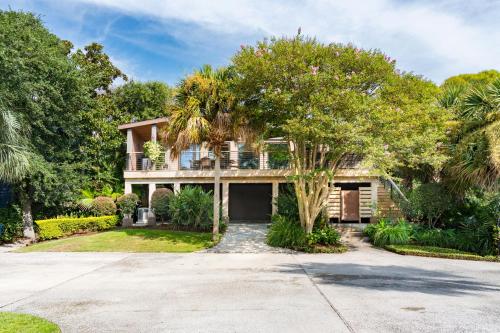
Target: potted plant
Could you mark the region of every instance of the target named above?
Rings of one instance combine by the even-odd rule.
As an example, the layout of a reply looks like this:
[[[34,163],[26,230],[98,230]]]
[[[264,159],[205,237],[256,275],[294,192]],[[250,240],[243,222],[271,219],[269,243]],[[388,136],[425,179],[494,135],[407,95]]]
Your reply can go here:
[[[162,147],[158,142],[154,141],[149,141],[145,142],[143,147],[144,151],[144,156],[149,160],[147,161],[143,161],[143,168],[145,169],[149,169],[153,167],[156,163],[160,161],[162,153]],[[149,161],[151,161],[151,164],[149,164]]]
[[[120,210],[123,216],[122,222],[122,226],[127,227],[132,226],[133,222],[132,216],[136,208],[139,197],[134,193],[129,193],[122,196],[118,198],[117,203]]]

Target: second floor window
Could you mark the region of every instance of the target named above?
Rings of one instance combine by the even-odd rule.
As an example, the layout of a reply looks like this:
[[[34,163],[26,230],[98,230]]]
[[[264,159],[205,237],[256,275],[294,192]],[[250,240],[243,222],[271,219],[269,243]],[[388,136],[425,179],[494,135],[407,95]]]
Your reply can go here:
[[[249,150],[246,145],[242,143],[238,144],[238,167],[241,169],[259,169],[259,154]]]
[[[199,165],[198,166],[200,159],[200,145],[194,144],[190,145],[189,149],[185,150],[182,151],[179,157],[179,166],[181,170],[194,170],[198,169]]]

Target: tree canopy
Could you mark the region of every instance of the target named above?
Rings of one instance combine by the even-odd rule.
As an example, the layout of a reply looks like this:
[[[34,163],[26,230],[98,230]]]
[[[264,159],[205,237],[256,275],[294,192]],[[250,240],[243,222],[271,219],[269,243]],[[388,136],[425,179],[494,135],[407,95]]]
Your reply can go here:
[[[162,82],[139,82],[131,81],[94,98],[93,107],[83,114],[85,130],[87,137],[82,143],[80,150],[85,163],[82,172],[89,177],[88,187],[96,191],[102,191],[105,187],[110,186],[116,191],[120,191],[123,187],[123,168],[125,161],[125,143],[123,135],[118,130],[118,125],[134,121],[138,121],[167,116],[168,112],[167,106],[172,103],[172,89]]]
[[[472,86],[485,85],[490,84],[499,79],[500,79],[500,72],[492,69],[493,70],[488,70],[482,71],[478,73],[466,74],[462,74],[454,76],[448,78],[443,82],[442,87],[445,88],[452,86],[458,86],[467,87]]]
[[[9,110],[12,115],[4,113],[3,120],[10,120],[11,126],[20,127],[33,154],[31,163],[32,168],[20,182],[16,182],[17,192],[30,202],[37,201],[62,207],[64,203],[53,199],[66,197],[66,201],[71,201],[83,188],[98,191],[111,187],[115,189],[122,188],[122,169],[124,157],[124,141],[116,126],[122,123],[164,116],[172,99],[172,90],[165,84],[158,82],[130,82],[115,88],[111,85],[117,79],[128,80],[127,76],[113,64],[101,45],[94,43],[72,53],[72,42],[62,40],[48,31],[38,17],[30,13],[10,11],[0,11],[0,74],[5,79],[0,82],[0,102],[2,109]],[[58,190],[66,196],[53,195],[49,192],[60,188],[68,191]]]
[[[260,42],[255,46],[245,46],[233,59],[236,74],[235,89],[240,99],[244,101],[246,116],[251,122],[259,124],[264,129],[263,134],[281,136],[291,143],[290,152],[302,225],[309,233],[312,229],[312,223],[323,208],[329,193],[329,185],[342,159],[347,155],[354,153],[364,157],[365,161],[379,169],[389,171],[399,165],[415,165],[423,162],[438,164],[444,159],[436,154],[436,144],[444,135],[443,121],[447,114],[439,110],[435,100],[437,89],[432,83],[409,73],[399,73],[395,67],[395,61],[377,50],[361,50],[351,45],[333,44],[325,45],[313,39],[299,35],[293,38],[283,38]]]

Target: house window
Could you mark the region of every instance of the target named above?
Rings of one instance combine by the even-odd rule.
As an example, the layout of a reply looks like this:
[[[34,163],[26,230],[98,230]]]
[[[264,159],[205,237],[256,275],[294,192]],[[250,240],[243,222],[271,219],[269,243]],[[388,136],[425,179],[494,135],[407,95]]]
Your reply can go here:
[[[200,145],[196,144],[192,144],[194,145],[190,145],[189,149],[181,151],[180,158],[179,157],[180,169],[183,170],[195,170],[199,169],[200,153]]]
[[[242,143],[238,144],[238,165],[240,169],[259,169],[259,155],[252,151],[248,149],[246,145]]]

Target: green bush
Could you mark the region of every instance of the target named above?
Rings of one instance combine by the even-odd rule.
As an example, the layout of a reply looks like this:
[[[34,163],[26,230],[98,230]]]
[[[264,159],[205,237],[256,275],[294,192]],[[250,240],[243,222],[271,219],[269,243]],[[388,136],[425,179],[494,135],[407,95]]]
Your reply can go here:
[[[169,219],[169,204],[170,200],[174,193],[169,189],[165,188],[159,188],[153,192],[151,202],[151,207],[153,208],[155,215],[163,221]]]
[[[412,234],[412,225],[404,220],[402,219],[395,222],[390,221],[385,219],[381,219],[377,224],[373,224],[367,231],[365,227],[365,232],[373,243],[377,246],[394,245],[392,244],[404,245],[409,244],[411,240]]]
[[[402,201],[400,205],[403,212],[411,221],[425,223],[430,227],[434,227],[443,215],[446,212],[452,208],[453,204],[452,196],[450,194],[443,186],[437,183],[427,183],[418,185],[411,191],[407,194],[408,202]]]
[[[23,234],[22,216],[20,210],[17,206],[11,206],[6,208],[0,208],[0,223],[3,227],[3,231],[0,235],[0,243],[7,242],[11,242],[17,238],[22,236]]]
[[[337,230],[326,224],[319,228],[315,228],[312,233],[307,236],[308,243],[310,246],[319,245],[329,246],[334,245],[341,245],[340,240],[341,236]]]
[[[113,199],[112,199],[108,197],[100,196],[93,199],[92,204],[92,211],[94,215],[98,216],[102,216],[115,215],[117,210],[116,204],[114,203]]]
[[[304,248],[307,244],[307,239],[306,234],[300,224],[295,220],[293,220],[286,216],[276,214],[272,216],[272,223],[268,231],[267,238],[267,244],[274,247],[279,247],[300,250]]]
[[[388,250],[399,254],[406,255],[443,258],[454,259],[498,262],[499,258],[495,256],[481,256],[476,254],[453,249],[438,247],[425,246],[415,245],[388,245],[383,248]]]
[[[88,217],[80,218],[61,218],[41,220],[34,221],[38,228],[38,238],[41,240],[55,239],[81,232],[96,231],[102,231],[115,227],[118,221],[118,217],[113,215],[113,216]]]
[[[297,200],[293,186],[294,185],[289,185],[284,192],[280,193],[279,194],[276,199],[277,211],[279,215],[285,216],[289,219],[299,221],[299,213]]]
[[[455,248],[459,242],[458,241],[458,237],[456,230],[452,229],[445,229],[445,230],[437,228],[430,229],[428,228],[415,228],[414,232],[412,237],[415,244],[427,246],[431,246],[449,248]]]
[[[182,228],[205,231],[211,230],[213,219],[213,196],[211,192],[204,192],[202,188],[198,186],[194,187],[190,186],[186,186],[170,198],[169,205],[169,213],[172,223]]]
[[[497,253],[499,244],[498,239],[499,235],[497,225],[500,214],[500,192],[496,192],[488,193],[484,192],[482,193],[468,193],[465,199],[464,204],[461,208],[460,214],[455,218],[455,223],[458,230],[460,239],[457,245],[457,248],[464,251],[474,252],[483,255],[491,255]]]
[[[134,213],[136,207],[138,202],[139,202],[139,197],[134,193],[131,193],[120,196],[117,200],[117,204],[122,214],[126,215],[130,215]]]

